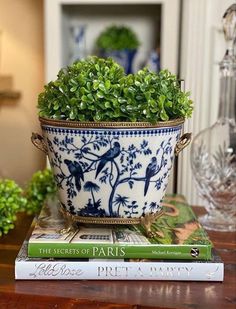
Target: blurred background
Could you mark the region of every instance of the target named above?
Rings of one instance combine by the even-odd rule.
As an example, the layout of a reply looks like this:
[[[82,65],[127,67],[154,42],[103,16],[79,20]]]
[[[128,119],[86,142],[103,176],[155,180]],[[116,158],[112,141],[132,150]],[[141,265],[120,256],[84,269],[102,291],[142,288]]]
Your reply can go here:
[[[138,43],[133,56],[126,56],[113,50],[113,56],[126,66],[131,59],[130,70],[134,72],[145,66],[155,71],[165,67],[184,81],[184,87],[190,91],[195,105],[193,118],[187,121],[184,128],[185,132],[193,132],[194,136],[201,130],[214,123],[217,117],[219,101],[219,82],[218,63],[224,57],[225,45],[221,21],[224,11],[234,2],[230,0],[82,0],[0,0],[0,177],[13,179],[22,185],[29,180],[34,172],[45,167],[46,163],[46,157],[32,145],[30,140],[31,132],[40,132],[37,116],[37,98],[45,83],[56,78],[56,74],[62,66],[66,66],[76,59],[80,59],[92,54],[100,55],[105,52],[98,39],[110,27],[124,27],[129,30],[136,36]],[[201,204],[195,189],[195,185],[190,167],[190,149],[186,149],[181,155],[178,161],[177,171],[169,186],[169,193],[174,190],[185,195],[188,201],[193,204]]]

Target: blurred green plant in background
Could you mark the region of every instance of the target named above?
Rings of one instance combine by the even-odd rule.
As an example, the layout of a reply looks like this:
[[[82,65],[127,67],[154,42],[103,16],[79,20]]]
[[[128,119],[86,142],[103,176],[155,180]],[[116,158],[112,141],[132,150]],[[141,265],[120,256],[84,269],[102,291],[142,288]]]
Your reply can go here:
[[[34,214],[39,212],[46,197],[50,195],[54,195],[56,192],[56,186],[53,177],[53,175],[50,169],[46,169],[43,171],[39,171],[33,174],[32,178],[28,183],[25,188],[24,195],[27,201],[25,208],[25,211],[29,214]]]
[[[28,214],[37,214],[40,210],[46,198],[50,195],[54,195],[56,192],[56,187],[51,170],[45,168],[45,170],[34,173],[30,181],[26,185],[25,190],[22,189],[15,181],[7,179],[0,179],[0,236],[9,232],[9,230],[14,228],[14,223],[17,219],[17,213],[21,212],[25,212]]]
[[[130,27],[124,26],[118,26],[114,25],[109,27],[108,27],[102,32],[101,33],[97,39],[96,44],[97,47],[101,49],[114,50],[132,49],[136,49],[140,44],[140,43],[136,34]]]
[[[13,180],[5,179],[4,180],[0,180],[0,236],[4,235],[2,234],[7,234],[9,230],[14,228],[14,221],[16,220],[16,216],[17,212],[25,210],[24,209],[26,204],[26,200],[23,196],[23,191]]]

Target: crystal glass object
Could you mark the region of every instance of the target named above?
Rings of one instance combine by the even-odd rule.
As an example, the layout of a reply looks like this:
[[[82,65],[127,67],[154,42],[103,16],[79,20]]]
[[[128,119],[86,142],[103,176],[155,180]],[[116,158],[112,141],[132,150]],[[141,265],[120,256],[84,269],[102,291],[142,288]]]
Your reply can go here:
[[[191,164],[194,176],[196,181],[199,194],[203,198],[208,214],[199,218],[204,227],[211,230],[224,231],[236,231],[236,118],[235,114],[236,108],[236,58],[234,52],[234,43],[236,35],[236,4],[228,8],[223,17],[223,28],[227,47],[225,55],[219,65],[220,69],[220,100],[218,118],[214,125],[200,132],[193,141],[191,149]]]

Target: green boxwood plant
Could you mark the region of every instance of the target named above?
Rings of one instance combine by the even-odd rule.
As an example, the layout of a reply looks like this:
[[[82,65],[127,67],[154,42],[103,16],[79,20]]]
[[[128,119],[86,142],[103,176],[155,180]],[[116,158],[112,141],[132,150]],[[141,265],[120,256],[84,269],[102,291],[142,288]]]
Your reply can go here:
[[[110,58],[104,59],[93,56],[75,63],[60,71],[56,80],[51,82],[45,86],[45,90],[39,96],[38,103],[39,115],[43,117],[54,119],[81,121],[108,121],[149,122],[154,124],[160,121],[165,121],[181,117],[183,118],[190,117],[193,109],[192,102],[189,97],[189,92],[185,92],[181,90],[177,78],[168,71],[163,70],[158,73],[151,72],[146,68],[135,74],[125,75],[122,67],[115,62]]]
[[[38,213],[44,202],[46,198],[50,195],[56,194],[56,187],[51,170],[45,168],[45,170],[34,173],[31,179],[27,184],[24,191],[15,181],[7,179],[0,179],[0,236],[7,234],[9,230],[14,228],[14,223],[17,218],[17,212],[25,212],[28,214],[34,214]]]
[[[17,217],[16,218],[16,213],[23,210],[26,204],[26,199],[22,196],[23,190],[12,180],[7,179],[3,180],[0,180],[0,236],[4,235],[2,234],[7,234],[9,230],[14,228],[14,223]]]
[[[127,26],[121,26],[113,25],[108,27],[97,37],[96,44],[97,48],[105,50],[117,50],[132,49],[136,49],[140,44],[139,40],[138,40],[137,36],[131,28]]]
[[[27,184],[24,193],[25,199],[26,197],[27,202],[25,206],[25,211],[29,214],[34,214],[39,212],[47,196],[54,195],[56,194],[56,184],[55,184],[52,172],[50,169],[45,169],[45,170],[34,173],[31,179]]]

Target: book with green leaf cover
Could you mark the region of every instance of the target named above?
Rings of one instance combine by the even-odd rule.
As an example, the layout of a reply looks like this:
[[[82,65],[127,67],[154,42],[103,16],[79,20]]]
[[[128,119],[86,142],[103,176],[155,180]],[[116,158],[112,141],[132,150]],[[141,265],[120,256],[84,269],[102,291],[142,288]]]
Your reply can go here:
[[[56,258],[99,258],[104,259],[131,258],[164,259],[181,259],[207,260],[211,259],[211,253],[212,245],[205,231],[199,223],[191,207],[188,205],[183,197],[179,196],[167,196],[163,202],[164,213],[152,226],[152,230],[156,236],[152,238],[146,238],[142,225],[79,225],[77,230],[71,231],[66,231],[66,222],[62,215],[58,210],[59,208],[56,201],[46,204],[43,208],[36,222],[29,240],[28,249],[28,256],[33,257]]]

